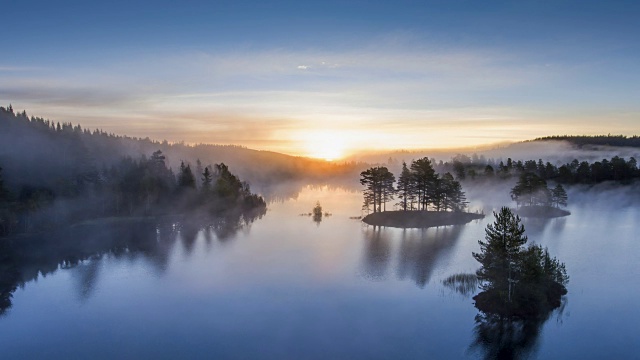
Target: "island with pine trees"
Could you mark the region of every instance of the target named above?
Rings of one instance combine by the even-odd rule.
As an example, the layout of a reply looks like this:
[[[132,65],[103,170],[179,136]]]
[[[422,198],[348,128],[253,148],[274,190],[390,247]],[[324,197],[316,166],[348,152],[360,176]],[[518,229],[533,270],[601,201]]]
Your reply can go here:
[[[570,215],[569,211],[559,208],[566,207],[568,196],[563,186],[559,183],[552,189],[547,188],[547,182],[542,178],[534,173],[528,172],[521,174],[517,183],[512,189],[510,193],[512,199],[517,203],[517,213],[523,217],[546,218],[550,218],[561,217]]]
[[[485,214],[466,212],[467,205],[466,196],[459,181],[455,180],[452,174],[448,172],[441,175],[435,172],[432,162],[429,158],[425,157],[420,159],[413,161],[409,167],[403,162],[402,170],[395,187],[395,175],[383,166],[373,167],[361,173],[360,183],[365,187],[363,209],[370,213],[361,220],[367,224],[371,225],[404,228],[423,228],[439,226],[465,224],[473,220],[484,218]],[[387,211],[385,205],[397,196],[399,202],[395,204],[400,210],[392,211]]]

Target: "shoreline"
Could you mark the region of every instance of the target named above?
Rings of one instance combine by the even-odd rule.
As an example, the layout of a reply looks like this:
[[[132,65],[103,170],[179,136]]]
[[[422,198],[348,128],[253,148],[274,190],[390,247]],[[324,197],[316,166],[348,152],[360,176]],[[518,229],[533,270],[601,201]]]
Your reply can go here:
[[[369,214],[362,219],[363,222],[369,225],[402,228],[425,228],[452,225],[461,225],[466,224],[474,220],[482,219],[486,216],[482,214],[464,212],[424,211],[386,211]]]

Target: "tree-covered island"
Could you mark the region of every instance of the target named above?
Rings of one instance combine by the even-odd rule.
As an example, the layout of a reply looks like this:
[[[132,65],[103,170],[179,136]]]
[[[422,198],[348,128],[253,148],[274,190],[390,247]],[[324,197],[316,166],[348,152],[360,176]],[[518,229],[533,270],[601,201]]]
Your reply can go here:
[[[532,172],[525,172],[521,174],[517,183],[511,190],[510,194],[512,199],[516,202],[518,208],[517,213],[525,217],[551,218],[570,215],[570,212],[560,208],[567,206],[568,196],[563,186],[559,183],[552,189],[548,188],[547,183],[544,179]]]
[[[465,212],[468,203],[459,181],[455,180],[452,174],[447,172],[442,175],[435,172],[432,161],[425,157],[412,162],[409,167],[403,161],[402,170],[395,186],[396,180],[395,175],[384,166],[372,167],[360,174],[360,182],[365,188],[363,193],[364,197],[363,208],[369,214],[363,218],[363,222],[371,225],[410,228],[423,228],[436,226],[464,224],[476,219],[483,218],[483,214]],[[386,204],[394,199],[397,195],[398,201],[395,205],[399,210],[395,211],[387,211]]]
[[[482,265],[476,273],[482,292],[472,298],[476,301],[476,307],[485,314],[528,319],[545,318],[554,309],[560,306],[562,297],[567,293],[566,286],[568,278],[564,264],[551,257],[547,249],[537,245],[524,246],[528,240],[520,218],[507,207],[503,207],[498,212],[494,212],[495,222],[486,227],[484,241],[479,241],[480,251],[472,256]]]

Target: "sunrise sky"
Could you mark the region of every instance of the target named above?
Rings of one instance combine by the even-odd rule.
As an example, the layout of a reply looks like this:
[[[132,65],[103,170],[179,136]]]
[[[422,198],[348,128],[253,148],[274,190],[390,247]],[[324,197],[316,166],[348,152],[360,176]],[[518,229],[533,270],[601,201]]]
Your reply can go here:
[[[115,133],[193,143],[237,144],[292,154],[334,159],[365,149],[457,147],[525,139],[554,134],[640,134],[640,1],[455,1],[180,1],[18,1],[2,5],[3,50],[0,54],[0,103],[57,121],[69,121]]]

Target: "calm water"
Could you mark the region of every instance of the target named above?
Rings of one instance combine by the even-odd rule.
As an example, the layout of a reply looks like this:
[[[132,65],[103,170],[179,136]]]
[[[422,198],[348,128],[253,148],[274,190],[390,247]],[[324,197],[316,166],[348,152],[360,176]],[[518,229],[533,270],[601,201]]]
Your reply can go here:
[[[444,286],[441,281],[452,274],[473,272],[479,267],[471,255],[492,216],[464,226],[414,230],[369,227],[348,217],[360,215],[360,194],[341,190],[306,188],[295,199],[271,204],[265,216],[244,227],[221,230],[165,226],[138,226],[127,235],[120,230],[106,233],[104,228],[83,235],[75,244],[112,241],[115,246],[95,252],[90,245],[77,260],[40,256],[36,262],[18,265],[26,283],[13,293],[12,305],[0,319],[0,353],[3,359],[60,358],[275,358],[279,359],[356,358],[483,358],[498,346],[507,346],[523,358],[566,359],[640,358],[640,292],[637,285],[640,274],[640,207],[611,208],[595,204],[572,208],[569,218],[525,223],[530,242],[543,244],[566,265],[571,278],[564,307],[528,331],[503,331],[503,345],[478,341],[479,328],[488,324],[477,323],[473,300]],[[317,223],[299,213],[310,212],[318,199],[330,216]]]

